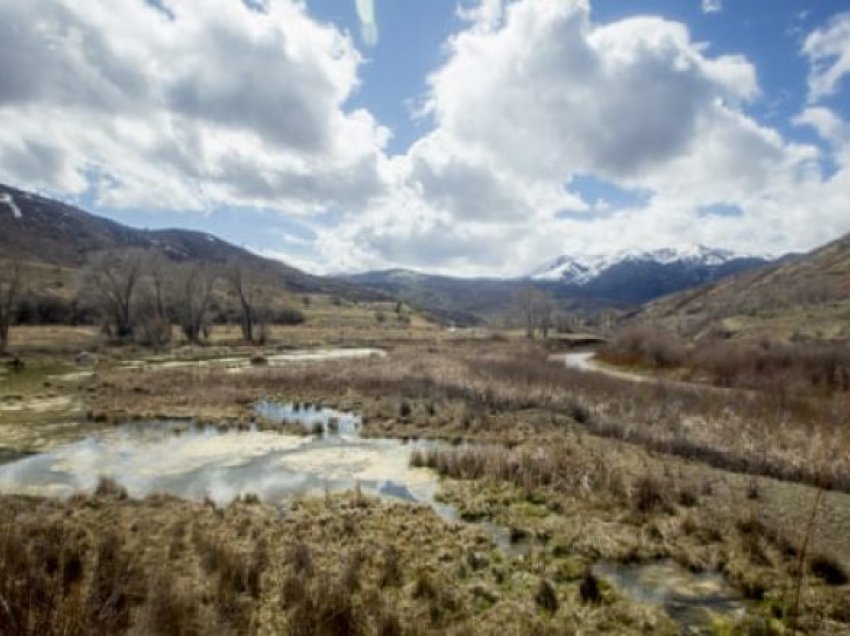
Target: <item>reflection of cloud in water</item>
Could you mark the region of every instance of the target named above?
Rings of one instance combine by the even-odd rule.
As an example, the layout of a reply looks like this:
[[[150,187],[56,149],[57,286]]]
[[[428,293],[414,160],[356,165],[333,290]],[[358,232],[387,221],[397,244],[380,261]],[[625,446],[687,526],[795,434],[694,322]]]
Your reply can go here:
[[[388,481],[408,483],[411,487],[422,481],[434,481],[431,473],[411,470],[409,466],[409,448],[399,448],[399,442],[387,440],[359,440],[355,442],[332,446],[318,446],[306,448],[301,452],[283,456],[280,463],[285,469],[295,472],[321,475],[328,479],[349,480],[364,482],[377,482]]]
[[[408,462],[411,446],[394,440],[376,440],[342,436],[320,438],[295,436],[260,431],[220,432],[213,428],[190,427],[183,431],[170,424],[126,425],[98,436],[93,435],[46,453],[31,456],[0,466],[0,491],[65,497],[75,492],[93,490],[100,475],[110,476],[126,487],[131,496],[140,497],[155,492],[167,492],[193,499],[208,497],[223,504],[242,494],[254,493],[267,502],[277,502],[288,496],[350,489],[360,484],[364,491],[400,499],[431,501],[437,487],[436,476],[430,471],[409,468]]]
[[[119,475],[123,473],[142,477],[151,476],[179,475],[206,467],[224,468],[238,466],[252,459],[269,453],[296,448],[305,442],[304,438],[293,436],[284,436],[268,432],[240,433],[236,432],[218,433],[208,429],[198,433],[185,433],[177,436],[173,432],[151,436],[126,434],[108,435],[98,438],[91,438],[55,451],[54,470],[62,472],[84,472]]]

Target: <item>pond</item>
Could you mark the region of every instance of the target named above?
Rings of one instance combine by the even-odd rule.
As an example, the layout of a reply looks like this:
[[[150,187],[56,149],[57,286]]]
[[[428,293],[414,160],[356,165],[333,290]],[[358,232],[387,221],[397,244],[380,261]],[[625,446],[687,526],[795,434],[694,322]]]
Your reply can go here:
[[[593,573],[610,584],[622,595],[643,604],[660,606],[689,633],[714,633],[711,626],[717,617],[743,615],[747,606],[740,594],[717,572],[691,572],[669,559],[636,564],[600,563],[593,566]]]
[[[409,467],[409,454],[415,444],[389,439],[361,439],[359,417],[329,409],[260,403],[256,411],[266,419],[302,423],[308,432],[318,425],[322,428],[320,435],[284,435],[251,426],[241,430],[175,422],[133,423],[86,435],[78,441],[0,465],[0,492],[67,497],[77,492],[94,490],[100,476],[110,476],[126,488],[132,497],[143,497],[154,492],[167,492],[190,499],[210,499],[222,505],[243,494],[255,494],[268,503],[278,503],[291,496],[350,490],[358,486],[365,492],[396,499],[431,503],[437,488],[437,477],[431,470]]]

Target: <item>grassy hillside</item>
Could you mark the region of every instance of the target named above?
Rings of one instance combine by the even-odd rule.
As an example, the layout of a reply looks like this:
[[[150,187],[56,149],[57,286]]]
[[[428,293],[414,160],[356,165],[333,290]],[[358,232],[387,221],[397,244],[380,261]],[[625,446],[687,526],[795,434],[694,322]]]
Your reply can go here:
[[[4,257],[26,262],[31,271],[49,275],[43,280],[48,289],[59,290],[58,280],[67,289],[73,287],[75,279],[73,272],[80,269],[94,254],[106,250],[141,248],[158,252],[175,262],[194,261],[214,265],[236,262],[253,278],[268,281],[270,286],[296,293],[321,293],[353,300],[385,300],[386,296],[348,282],[311,275],[281,262],[263,258],[207,233],[177,229],[146,230],[129,227],[88,213],[76,207],[0,184],[0,195],[10,195],[21,214],[15,214],[9,205],[0,205],[0,252]]]
[[[730,338],[815,339],[830,340],[850,337],[850,234],[805,255],[784,259],[776,264],[729,278],[712,285],[672,295],[650,303],[630,317],[634,321],[651,322],[684,335],[697,338],[712,334]]]

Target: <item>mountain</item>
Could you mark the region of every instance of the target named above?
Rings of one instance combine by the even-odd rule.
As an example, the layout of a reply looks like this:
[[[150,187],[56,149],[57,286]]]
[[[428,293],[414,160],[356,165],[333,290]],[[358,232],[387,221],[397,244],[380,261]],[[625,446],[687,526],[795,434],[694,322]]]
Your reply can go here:
[[[515,294],[523,286],[532,285],[545,291],[558,300],[562,308],[572,311],[591,312],[602,309],[632,307],[664,295],[718,280],[735,273],[762,266],[770,261],[759,257],[740,257],[729,251],[689,245],[684,248],[659,250],[651,252],[624,252],[582,259],[563,256],[537,269],[527,277],[511,279],[477,278],[458,278],[432,275],[400,269],[369,272],[345,277],[350,281],[389,293],[433,314],[460,324],[475,324],[482,321],[500,319],[511,313]]]
[[[556,297],[594,299],[601,303],[618,307],[641,304],[658,297],[719,280],[735,273],[763,266],[769,262],[768,258],[756,256],[740,256],[728,250],[710,248],[699,245],[688,245],[683,247],[646,251],[624,251],[581,258],[562,256],[532,272],[528,278],[535,281],[551,283]]]
[[[392,269],[344,276],[346,280],[361,286],[381,291],[400,299],[422,311],[426,312],[442,321],[462,326],[472,326],[480,324],[489,319],[501,316],[510,309],[514,293],[521,286],[517,281],[485,278],[457,278],[427,274],[403,269]]]
[[[648,322],[697,338],[711,335],[734,338],[839,339],[850,337],[850,234],[806,254],[788,256],[767,267],[738,274],[709,285],[685,291],[651,302],[630,316],[630,320]]]
[[[315,276],[278,261],[264,258],[206,233],[179,229],[147,230],[134,228],[91,214],[80,209],[54,200],[0,184],[0,254],[7,258],[73,270],[82,267],[91,255],[103,250],[127,248],[144,248],[158,251],[176,261],[195,261],[219,265],[234,260],[257,276],[275,281],[293,293],[321,293],[362,300],[387,299],[383,295],[340,280]]]
[[[682,266],[694,269],[702,269],[708,272],[717,270],[728,263],[738,260],[753,258],[766,262],[758,257],[740,257],[730,250],[716,249],[694,244],[676,248],[668,248],[651,251],[625,250],[607,254],[592,255],[582,258],[562,256],[538,268],[529,274],[531,279],[561,282],[565,284],[584,285],[591,283],[610,269],[627,263],[632,264],[649,263],[667,266]]]

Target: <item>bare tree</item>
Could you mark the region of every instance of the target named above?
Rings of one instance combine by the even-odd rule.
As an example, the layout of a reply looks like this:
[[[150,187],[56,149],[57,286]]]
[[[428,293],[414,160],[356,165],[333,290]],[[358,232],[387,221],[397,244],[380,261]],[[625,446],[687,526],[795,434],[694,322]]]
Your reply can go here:
[[[174,292],[174,300],[178,321],[185,337],[191,342],[196,343],[200,341],[201,337],[208,329],[208,312],[213,289],[217,278],[217,273],[213,268],[200,264],[186,264],[179,269],[176,278],[177,282]]]
[[[97,306],[107,320],[107,327],[112,336],[120,340],[125,340],[133,336],[134,328],[134,301],[140,279],[142,275],[145,252],[140,249],[127,249],[125,250],[112,250],[100,253],[91,260],[85,272],[85,287]]]
[[[521,315],[527,338],[534,338],[536,330],[540,330],[544,338],[548,336],[549,330],[553,327],[554,314],[556,307],[554,302],[546,293],[530,285],[526,285],[519,289],[514,296],[514,301]]]
[[[8,346],[9,332],[15,310],[20,289],[21,277],[21,268],[18,262],[7,261],[0,264],[0,352],[5,352]]]
[[[140,329],[143,343],[159,347],[166,345],[171,339],[171,320],[168,309],[168,302],[171,278],[174,272],[174,266],[162,254],[152,251],[147,254],[144,266],[144,294],[141,309]]]
[[[243,338],[246,342],[250,343],[254,341],[254,329],[257,318],[256,297],[256,289],[246,279],[242,266],[235,260],[229,263],[225,272],[225,277],[232,291],[236,296],[239,303],[241,314],[240,322]]]
[[[523,325],[526,333],[526,337],[530,339],[534,338],[535,318],[535,301],[537,290],[530,286],[523,286],[514,294],[514,301],[521,315]]]
[[[537,325],[544,340],[548,338],[549,332],[553,327],[555,321],[557,306],[553,299],[541,291],[538,299],[537,316]]]

